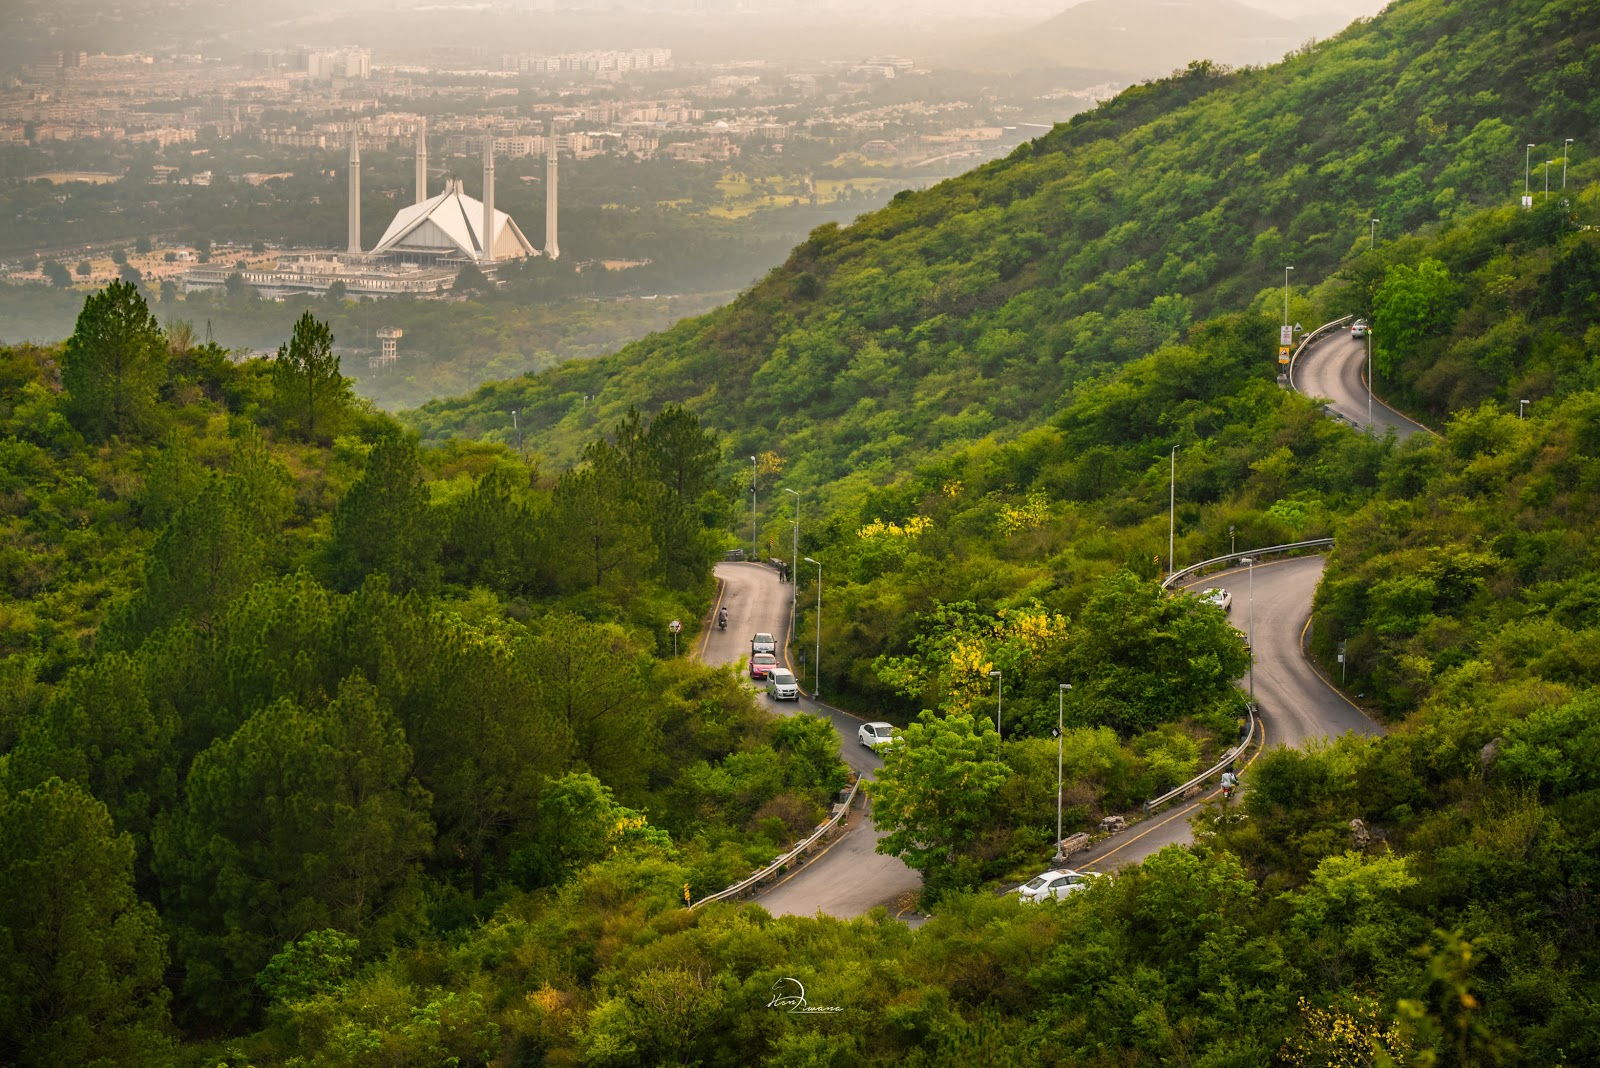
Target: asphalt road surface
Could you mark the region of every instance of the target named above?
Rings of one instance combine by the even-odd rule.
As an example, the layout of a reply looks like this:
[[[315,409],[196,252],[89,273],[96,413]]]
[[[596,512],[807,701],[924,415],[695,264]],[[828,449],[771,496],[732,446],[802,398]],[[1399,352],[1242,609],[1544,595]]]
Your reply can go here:
[[[920,888],[920,876],[896,857],[880,855],[873,850],[880,836],[864,803],[852,812],[843,834],[836,836],[824,852],[755,899],[773,915],[814,915],[819,912],[841,918],[853,918],[881,904],[898,913],[906,898]],[[793,584],[780,583],[773,568],[747,562],[718,564],[715,571],[723,586],[720,603],[730,610],[727,631],[719,631],[714,623],[705,631],[699,656],[709,664],[730,664],[749,656],[751,637],[758,632],[772,633],[777,640],[779,662],[787,666],[787,642]],[[762,689],[761,699],[781,715],[801,712],[828,718],[840,735],[842,756],[853,770],[869,777],[882,767],[882,760],[859,744],[857,732],[863,720],[803,696],[798,702],[773,702]],[[801,677],[802,686],[809,692],[815,689],[811,677]]]
[[[1329,409],[1345,421],[1362,428],[1368,425],[1368,393],[1364,375],[1366,364],[1366,341],[1352,338],[1348,329],[1340,328],[1310,346],[1292,365],[1290,371],[1290,387],[1307,396],[1325,398]],[[1371,401],[1371,426],[1380,437],[1392,428],[1400,439],[1427,429],[1375,398]]]
[[[1337,737],[1350,730],[1360,734],[1379,734],[1383,730],[1321,675],[1302,650],[1313,595],[1326,561],[1322,556],[1305,556],[1263,561],[1253,568],[1243,567],[1193,580],[1184,587],[1195,591],[1216,587],[1231,591],[1230,622],[1245,635],[1250,633],[1253,602],[1255,657],[1253,688],[1260,711],[1264,745],[1298,746],[1313,738]],[[1176,806],[1072,859],[1072,866],[1092,870],[1105,870],[1135,863],[1165,846],[1190,840],[1189,816],[1216,795],[1214,789],[1197,801]],[[1252,688],[1249,674],[1240,684],[1247,689]]]

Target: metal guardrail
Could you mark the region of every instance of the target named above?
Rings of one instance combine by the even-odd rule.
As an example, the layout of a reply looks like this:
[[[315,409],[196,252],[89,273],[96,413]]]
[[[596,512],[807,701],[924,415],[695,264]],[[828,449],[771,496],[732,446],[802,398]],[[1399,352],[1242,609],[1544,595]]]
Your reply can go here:
[[[1334,538],[1319,538],[1232,553],[1200,562],[1174,572],[1162,582],[1162,588],[1170,590],[1177,582],[1210,567],[1235,562],[1244,558],[1331,546]],[[1146,814],[1214,776],[1248,749],[1256,734],[1257,708],[1253,702],[1248,705],[1248,726],[1245,738],[1238,746],[1228,750],[1216,764],[1188,781],[1157,797],[1144,802],[1142,807]]]
[[[1159,796],[1144,803],[1143,810],[1148,813],[1171,800],[1182,795],[1192,788],[1209,779],[1221,771],[1247,751],[1253,740],[1256,731],[1257,715],[1256,705],[1252,702],[1248,706],[1248,727],[1246,735],[1239,745],[1227,751],[1215,765],[1188,781]]]
[[[1356,316],[1348,315],[1331,322],[1323,324],[1304,336],[1292,355],[1287,367],[1286,376],[1289,388],[1298,392],[1297,388],[1294,384],[1294,370],[1296,361],[1305,350],[1325,333],[1352,321]]]
[[[689,906],[691,910],[713,901],[725,900],[734,897],[774,875],[811,847],[819,840],[834,829],[848,814],[864,777],[858,773],[849,793],[839,811],[818,827],[813,833],[791,850],[760,870],[723,890],[700,899]]]
[[[1241,551],[1210,559],[1179,569],[1168,576],[1161,584],[1162,588],[1170,591],[1174,584],[1205,569],[1222,564],[1239,561],[1243,558],[1297,551],[1305,549],[1331,546],[1334,542],[1333,538],[1325,537],[1261,548]]]

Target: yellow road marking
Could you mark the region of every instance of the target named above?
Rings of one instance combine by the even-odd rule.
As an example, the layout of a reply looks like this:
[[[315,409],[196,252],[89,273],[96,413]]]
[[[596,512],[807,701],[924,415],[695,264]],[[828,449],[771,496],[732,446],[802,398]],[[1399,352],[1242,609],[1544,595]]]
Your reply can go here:
[[[1330,679],[1325,677],[1317,664],[1311,657],[1305,656],[1312,668],[1314,676],[1342,700],[1368,720],[1376,725],[1381,725],[1364,709],[1348,697],[1345,693],[1332,683]],[[1304,650],[1307,633],[1311,625],[1311,619],[1309,615],[1300,635],[1300,647]]]
[[[726,581],[718,576],[717,580],[717,596],[705,625],[699,645],[697,657],[703,661],[708,644],[711,628],[716,618],[718,610],[722,603],[727,586]]]

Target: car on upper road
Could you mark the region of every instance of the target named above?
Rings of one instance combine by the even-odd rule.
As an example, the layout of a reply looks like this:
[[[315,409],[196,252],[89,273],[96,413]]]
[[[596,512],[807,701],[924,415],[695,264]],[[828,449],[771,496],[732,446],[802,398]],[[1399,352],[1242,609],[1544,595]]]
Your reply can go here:
[[[1364,338],[1368,335],[1369,325],[1365,320],[1358,319],[1351,325],[1351,338],[1356,339]]]
[[[1096,879],[1101,877],[1099,873],[1078,872],[1070,869],[1057,869],[1044,872],[1016,889],[1023,903],[1035,903],[1051,898],[1062,900],[1072,893],[1085,889]]]
[[[759,632],[754,635],[751,641],[751,653],[776,653],[776,644],[773,635],[769,633]]]
[[[778,668],[775,656],[771,653],[754,653],[751,658],[749,669],[750,677],[754,679],[764,679]]]
[[[799,694],[796,677],[788,669],[778,668],[769,673],[767,677],[767,693],[775,700],[798,700]]]
[[[864,723],[858,731],[858,740],[863,747],[874,749],[883,746],[894,744],[899,740],[895,738],[893,724],[879,721]]]
[[[1213,587],[1205,590],[1198,596],[1201,601],[1219,608],[1225,612],[1229,611],[1232,601],[1231,592],[1225,589]]]

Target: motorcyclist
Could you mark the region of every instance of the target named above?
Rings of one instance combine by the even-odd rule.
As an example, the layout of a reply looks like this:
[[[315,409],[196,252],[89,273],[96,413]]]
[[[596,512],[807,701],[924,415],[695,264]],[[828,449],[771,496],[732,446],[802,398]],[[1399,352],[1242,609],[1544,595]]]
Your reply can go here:
[[[719,629],[725,629],[728,621],[728,612],[726,606],[719,608],[718,623]]]
[[[1221,777],[1221,783],[1224,799],[1229,798],[1237,787],[1239,779],[1231,764],[1224,772]]]

